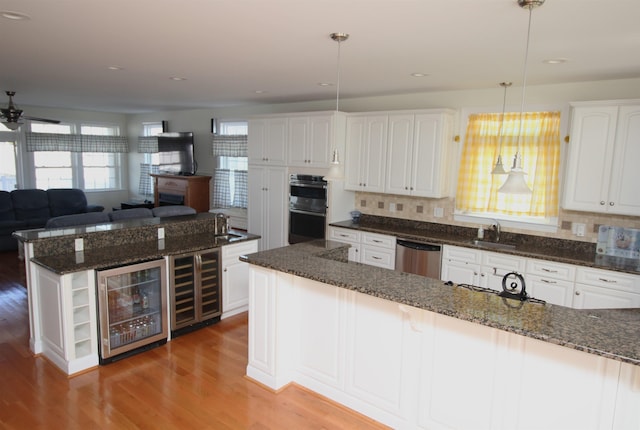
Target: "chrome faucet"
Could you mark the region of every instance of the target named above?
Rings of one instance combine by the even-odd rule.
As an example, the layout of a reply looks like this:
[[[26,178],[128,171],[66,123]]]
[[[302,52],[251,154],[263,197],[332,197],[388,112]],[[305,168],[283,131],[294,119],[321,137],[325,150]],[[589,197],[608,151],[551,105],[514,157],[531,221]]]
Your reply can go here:
[[[494,224],[490,227],[494,230],[495,234],[495,242],[499,242],[500,238],[500,234],[501,230],[500,223],[496,220],[494,218]]]

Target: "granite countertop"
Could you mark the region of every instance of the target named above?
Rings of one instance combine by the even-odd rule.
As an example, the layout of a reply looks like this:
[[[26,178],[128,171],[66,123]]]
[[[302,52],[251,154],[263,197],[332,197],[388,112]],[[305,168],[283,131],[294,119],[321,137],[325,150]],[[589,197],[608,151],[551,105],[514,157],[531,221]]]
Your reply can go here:
[[[221,236],[216,236],[212,234],[198,234],[178,236],[161,240],[152,240],[139,242],[125,246],[107,246],[96,249],[87,250],[80,252],[71,252],[40,256],[32,258],[33,262],[57,274],[63,274],[93,269],[99,270],[158,259],[168,255],[176,255],[208,249],[259,239],[260,236],[232,230],[229,235]]]
[[[445,284],[443,281],[347,261],[348,245],[331,241],[318,240],[260,252],[241,257],[241,260],[260,266],[426,310],[579,350],[640,366],[640,309],[590,310],[581,310],[530,301],[524,302],[500,297],[496,294],[470,290],[462,286]]]
[[[367,217],[355,224],[352,220],[330,223],[331,226],[396,236],[396,238],[436,244],[445,244],[534,258],[577,265],[636,274],[640,274],[640,260],[596,254],[596,244],[592,243],[509,233],[502,233],[500,243],[515,244],[516,249],[495,249],[479,246],[473,243],[476,233],[474,229],[429,223],[414,222],[378,217]]]

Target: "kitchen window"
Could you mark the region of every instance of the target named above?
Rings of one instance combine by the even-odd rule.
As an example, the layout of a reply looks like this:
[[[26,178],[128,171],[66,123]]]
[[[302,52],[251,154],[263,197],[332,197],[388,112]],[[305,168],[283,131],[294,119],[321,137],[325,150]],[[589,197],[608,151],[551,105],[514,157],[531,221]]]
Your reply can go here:
[[[501,113],[479,113],[470,115],[460,163],[456,196],[456,219],[479,217],[544,225],[556,225],[558,212],[558,197],[561,147],[560,142],[560,112],[524,112],[521,121],[519,112],[504,113],[504,122]],[[491,172],[500,151],[506,171],[510,170],[513,158],[518,148],[522,157],[525,180],[533,192],[529,195],[511,195],[497,192],[506,179],[508,175],[492,175]],[[502,139],[499,138],[502,123]]]
[[[247,142],[248,126],[247,121],[220,121],[219,126],[219,134],[214,135],[212,150],[215,162],[212,203],[214,208],[228,208],[232,207],[241,208],[247,208],[248,184],[247,176],[248,166]]]

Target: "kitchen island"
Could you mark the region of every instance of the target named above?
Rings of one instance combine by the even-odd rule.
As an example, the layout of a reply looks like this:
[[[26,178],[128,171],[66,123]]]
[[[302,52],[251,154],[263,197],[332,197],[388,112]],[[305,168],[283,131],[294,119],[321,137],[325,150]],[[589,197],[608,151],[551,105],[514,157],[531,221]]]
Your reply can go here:
[[[243,259],[250,263],[249,346],[248,376],[275,390],[295,382],[395,428],[612,428],[638,428],[640,424],[640,309],[580,310],[545,304],[515,301],[436,280],[347,261],[347,246],[332,242],[318,241],[252,254]]]
[[[24,250],[30,321],[30,349],[35,354],[42,354],[70,376],[98,365],[100,346],[105,344],[110,337],[105,328],[98,329],[98,295],[102,294],[105,298],[104,304],[106,309],[106,293],[100,291],[97,284],[98,274],[106,269],[135,267],[145,263],[162,261],[161,269],[163,282],[158,288],[165,297],[170,296],[173,280],[170,264],[171,256],[191,258],[191,254],[213,252],[223,260],[215,269],[215,280],[209,282],[215,290],[215,317],[222,318],[247,310],[248,268],[237,259],[239,255],[257,250],[258,236],[238,231],[231,231],[224,235],[215,235],[215,214],[204,213],[163,219],[144,219],[58,229],[42,229],[14,232]],[[166,321],[172,321],[172,310],[165,305],[154,310],[164,324],[160,337],[166,342]],[[199,277],[194,271],[192,278],[182,280],[196,289]],[[120,307],[133,318],[135,305],[125,303]],[[83,250],[74,251],[80,241]]]

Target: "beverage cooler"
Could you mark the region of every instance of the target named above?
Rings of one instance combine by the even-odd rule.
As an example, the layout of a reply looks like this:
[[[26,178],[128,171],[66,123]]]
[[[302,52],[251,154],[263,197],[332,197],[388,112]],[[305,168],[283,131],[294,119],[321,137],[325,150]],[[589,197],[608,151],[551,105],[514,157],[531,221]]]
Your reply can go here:
[[[99,324],[100,330],[100,363],[105,364],[114,360],[155,347],[166,342],[168,336],[166,278],[166,264],[164,260],[153,261],[104,270],[97,272]]]

